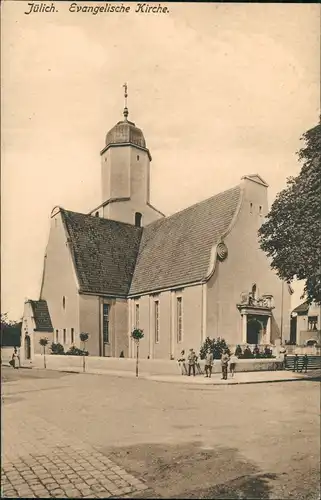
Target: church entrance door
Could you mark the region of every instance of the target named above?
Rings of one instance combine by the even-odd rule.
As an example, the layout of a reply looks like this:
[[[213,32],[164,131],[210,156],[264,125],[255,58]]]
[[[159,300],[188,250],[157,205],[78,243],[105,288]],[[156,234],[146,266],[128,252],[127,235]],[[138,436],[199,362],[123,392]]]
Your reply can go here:
[[[262,325],[258,320],[254,318],[249,318],[247,324],[247,343],[250,344],[255,344],[253,345],[259,344],[260,333],[262,329]]]
[[[27,335],[25,337],[25,358],[27,359],[31,359],[31,344],[30,337],[31,336]]]

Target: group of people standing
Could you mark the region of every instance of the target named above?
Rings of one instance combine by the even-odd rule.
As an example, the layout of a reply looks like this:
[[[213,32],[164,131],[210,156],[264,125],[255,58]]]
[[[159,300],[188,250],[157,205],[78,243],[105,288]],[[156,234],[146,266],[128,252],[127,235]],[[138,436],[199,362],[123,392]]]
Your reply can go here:
[[[299,370],[299,358],[298,354],[295,354],[293,366],[293,372],[302,372],[304,369],[305,373],[307,373],[308,365],[308,358],[307,354],[304,354],[301,367],[301,370]]]
[[[178,361],[181,367],[182,375],[186,375],[191,376],[191,374],[196,375],[196,368],[200,374],[201,373],[201,369],[198,362],[198,358],[194,350],[195,349],[191,349],[187,357],[188,370],[186,366],[185,352],[184,349],[181,353],[181,356]],[[230,369],[230,373],[233,378],[235,371],[236,363],[238,358],[234,355],[230,356],[227,350],[223,350],[221,357],[222,380],[227,380],[228,372],[228,368]],[[205,378],[211,378],[213,368],[214,360],[213,353],[210,348],[206,353],[205,360]]]

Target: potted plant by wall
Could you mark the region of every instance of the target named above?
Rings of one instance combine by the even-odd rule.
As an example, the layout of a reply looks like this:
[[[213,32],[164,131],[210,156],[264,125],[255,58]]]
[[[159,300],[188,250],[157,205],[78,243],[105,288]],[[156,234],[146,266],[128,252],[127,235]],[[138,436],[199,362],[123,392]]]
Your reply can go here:
[[[49,342],[48,338],[44,337],[42,338],[40,338],[39,343],[43,348],[44,362],[44,367],[46,370],[46,346],[47,346]]]
[[[82,332],[81,332],[79,336],[82,343],[83,357],[83,372],[85,372],[85,366],[86,346],[86,342],[88,341],[89,335],[88,333]]]
[[[136,345],[136,377],[138,377],[139,369],[139,344],[140,340],[144,337],[143,330],[139,329],[140,328],[136,328],[132,331],[131,336],[134,341],[135,341]]]

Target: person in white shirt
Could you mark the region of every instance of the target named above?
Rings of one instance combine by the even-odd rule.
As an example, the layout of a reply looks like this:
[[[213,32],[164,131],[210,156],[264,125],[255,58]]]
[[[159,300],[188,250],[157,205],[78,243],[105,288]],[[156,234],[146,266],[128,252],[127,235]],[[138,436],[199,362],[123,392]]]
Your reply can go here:
[[[229,361],[230,367],[230,371],[231,377],[234,377],[235,372],[236,364],[238,360],[237,356],[234,355],[236,354],[232,354],[230,358],[230,363]]]

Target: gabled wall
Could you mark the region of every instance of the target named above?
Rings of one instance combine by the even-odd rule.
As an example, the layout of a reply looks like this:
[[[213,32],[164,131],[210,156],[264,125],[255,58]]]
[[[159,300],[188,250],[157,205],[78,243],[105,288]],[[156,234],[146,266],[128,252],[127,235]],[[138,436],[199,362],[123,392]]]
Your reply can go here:
[[[21,340],[20,357],[21,363],[28,363],[28,360],[26,356],[26,336],[30,336],[30,362],[34,361],[35,354],[43,354],[43,349],[39,342],[41,338],[47,338],[49,342],[46,351],[49,355],[49,348],[54,339],[52,332],[45,332],[35,331],[36,325],[33,314],[33,310],[30,302],[26,301],[24,305],[24,309],[22,323],[21,336]]]
[[[56,341],[56,330],[59,330],[58,341],[64,345],[66,351],[71,345],[71,328],[74,328],[75,344],[79,346],[79,309],[78,286],[77,280],[67,238],[67,234],[63,224],[60,212],[52,217],[49,237],[44,264],[43,280],[40,297],[42,299],[46,299],[54,330],[54,338]],[[66,343],[63,342],[63,329],[66,329]],[[65,297],[65,308],[63,305],[63,297]]]
[[[275,302],[275,308],[273,312],[271,339],[279,338],[281,324],[282,282],[271,269],[266,255],[259,247],[257,232],[264,220],[264,216],[268,213],[267,188],[263,185],[246,178],[242,183],[243,194],[240,209],[231,231],[224,240],[228,248],[228,258],[222,262],[217,261],[215,271],[207,285],[207,335],[211,337],[221,336],[231,343],[242,343],[241,328],[241,316],[236,306],[241,300],[241,292],[251,292],[252,285],[256,283],[259,295],[266,294],[272,294]],[[290,331],[290,295],[286,284],[284,284],[283,293],[283,340],[289,339]]]

